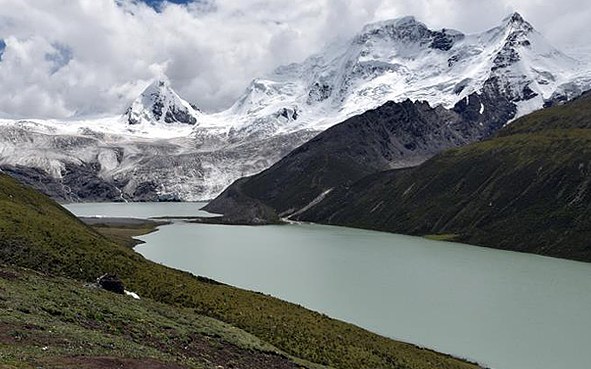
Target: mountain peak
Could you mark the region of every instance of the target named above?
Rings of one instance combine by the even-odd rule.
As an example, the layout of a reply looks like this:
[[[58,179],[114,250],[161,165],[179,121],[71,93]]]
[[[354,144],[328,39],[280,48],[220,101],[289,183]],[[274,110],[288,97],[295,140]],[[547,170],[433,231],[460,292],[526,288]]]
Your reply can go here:
[[[406,42],[415,42],[430,35],[430,31],[425,24],[419,21],[413,16],[407,16],[405,17],[377,22],[366,25],[356,37],[355,42],[359,44],[363,44],[370,40],[379,38],[395,40]]]
[[[391,22],[395,24],[396,26],[413,25],[420,24],[418,25],[422,25],[424,24],[420,22],[414,17],[416,16],[404,16],[406,17],[402,17],[392,20]]]
[[[503,20],[502,25],[503,28],[510,28],[513,30],[521,30],[526,32],[530,32],[534,30],[534,28],[529,22],[524,19],[520,13],[514,12],[509,15]]]
[[[168,89],[172,90],[170,82],[166,77],[162,77],[158,79],[156,79],[144,90],[143,94],[144,94],[149,91],[155,91]]]
[[[461,32],[450,29],[443,29],[439,31],[429,29],[426,25],[418,20],[413,15],[400,18],[377,22],[366,25],[354,40],[354,44],[370,44],[377,39],[385,40],[389,42],[393,42],[398,45],[405,44],[417,44],[439,50],[446,51],[452,48],[456,41],[465,38]]]
[[[165,124],[177,123],[193,125],[197,123],[196,115],[197,111],[187,102],[181,98],[172,88],[169,80],[164,76],[153,81],[131,105],[126,111],[125,116],[128,123],[133,125],[145,122],[152,124],[157,123],[167,123]]]
[[[360,34],[370,33],[374,33],[380,30],[399,28],[420,27],[426,28],[425,24],[419,21],[413,16],[406,16],[404,17],[398,18],[379,21],[367,24],[363,28]]]
[[[509,21],[514,22],[521,23],[525,22],[524,18],[522,16],[519,12],[514,12],[505,17],[505,21]]]
[[[484,116],[504,124],[507,120],[542,106],[546,99],[565,90],[578,66],[570,59],[556,49],[518,13],[512,13],[493,28],[469,35],[449,28],[430,28],[413,16],[375,22],[367,25],[350,40],[342,40],[329,44],[317,54],[310,56],[303,62],[278,68],[272,75],[254,82],[227,113],[239,116],[231,119],[246,137],[255,131],[265,135],[311,128],[321,130],[338,121],[380,105],[390,100],[399,101],[408,98],[412,100],[426,100],[434,106],[439,105],[451,108],[464,99],[474,114]],[[591,80],[586,71],[582,71],[585,77],[572,83],[586,87]]]

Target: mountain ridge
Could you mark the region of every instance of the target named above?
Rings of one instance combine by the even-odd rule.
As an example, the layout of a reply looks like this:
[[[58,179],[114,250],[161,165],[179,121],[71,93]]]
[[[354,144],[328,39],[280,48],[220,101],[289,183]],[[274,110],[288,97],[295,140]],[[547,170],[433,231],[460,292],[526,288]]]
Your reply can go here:
[[[259,202],[276,210],[279,216],[288,217],[301,210],[320,196],[340,186],[349,185],[369,174],[393,168],[416,166],[443,149],[461,146],[488,136],[491,127],[470,122],[454,111],[439,106],[433,108],[426,102],[414,102],[407,100],[400,103],[389,102],[380,107],[366,112],[328,129],[287,155],[267,170],[246,179],[237,181],[203,209],[211,212],[236,217],[238,213],[247,214],[244,204],[237,206],[241,199],[231,200],[237,195],[251,207]]]
[[[237,178],[253,175],[271,166],[291,151],[329,127],[392,101],[427,101],[433,107],[440,105],[453,110],[472,125],[463,134],[468,137],[472,130],[486,129],[485,137],[517,117],[545,105],[555,105],[571,99],[591,85],[591,68],[585,68],[553,47],[519,14],[512,14],[498,26],[482,33],[468,35],[449,29],[433,30],[412,17],[386,21],[368,25],[350,40],[331,44],[302,63],[279,67],[270,77],[255,79],[236,103],[226,111],[210,114],[201,112],[176,94],[166,79],[156,79],[130,106],[126,113],[117,117],[63,122],[42,120],[0,120],[0,166],[50,194],[69,201],[99,200],[122,201],[192,201],[213,199]]]
[[[449,108],[467,96],[497,90],[494,98],[506,95],[515,106],[509,119],[542,107],[545,101],[567,94],[565,83],[571,82],[566,74],[579,66],[576,61],[554,48],[519,13],[513,13],[502,21],[501,25],[479,34],[466,35],[454,30],[432,30],[412,16],[370,24],[350,40],[338,45],[331,45],[301,63],[280,67],[266,79],[255,79],[240,101],[229,110],[234,113],[248,111],[252,117],[241,123],[246,128],[258,124],[288,130],[294,127],[315,127],[322,130],[337,122],[383,104],[389,100],[400,101],[406,99],[427,101],[434,106],[441,104]],[[298,111],[299,120],[279,124],[271,118],[273,113],[287,106]],[[578,81],[577,84],[589,85],[589,81]],[[537,97],[536,102],[524,103]],[[510,88],[515,84],[519,88]],[[273,99],[267,97],[270,93]]]

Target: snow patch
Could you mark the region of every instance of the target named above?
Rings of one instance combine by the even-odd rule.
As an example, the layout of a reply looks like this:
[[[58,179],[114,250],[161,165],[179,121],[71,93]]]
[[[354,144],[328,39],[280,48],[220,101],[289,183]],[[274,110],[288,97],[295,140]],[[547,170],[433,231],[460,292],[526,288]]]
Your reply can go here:
[[[138,300],[140,299],[139,295],[134,292],[129,292],[131,291],[124,290],[124,291],[126,295]]]

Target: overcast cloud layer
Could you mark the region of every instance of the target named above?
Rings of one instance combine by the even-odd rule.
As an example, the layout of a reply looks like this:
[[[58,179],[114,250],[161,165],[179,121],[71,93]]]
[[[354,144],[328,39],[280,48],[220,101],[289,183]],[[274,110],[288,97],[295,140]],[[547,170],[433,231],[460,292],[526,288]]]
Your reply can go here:
[[[587,45],[591,39],[591,2],[587,0],[422,0],[203,0],[183,5],[165,3],[156,10],[143,2],[128,0],[0,0],[0,111],[4,116],[19,117],[56,118],[122,113],[129,102],[154,78],[165,73],[182,97],[208,111],[220,110],[232,104],[252,79],[270,72],[279,65],[302,60],[336,37],[350,37],[366,23],[413,14],[432,28],[455,28],[467,33],[479,32],[497,25],[509,12],[518,11],[556,46],[563,49],[568,45]]]

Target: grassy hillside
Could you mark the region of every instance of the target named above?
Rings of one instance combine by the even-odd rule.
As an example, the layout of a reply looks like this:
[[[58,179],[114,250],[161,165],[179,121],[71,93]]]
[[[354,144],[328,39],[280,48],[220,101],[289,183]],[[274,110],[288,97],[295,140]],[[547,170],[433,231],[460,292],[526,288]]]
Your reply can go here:
[[[384,172],[364,178],[352,186],[335,192],[319,205],[302,215],[300,219],[416,235],[432,235],[472,244],[585,261],[591,261],[591,120],[591,93],[572,102],[558,107],[542,110],[520,119],[501,131],[494,139],[447,151],[413,169]]]
[[[220,284],[150,262],[126,247],[110,241],[82,223],[55,202],[36,192],[20,185],[8,176],[0,174],[0,263],[22,266],[59,276],[63,276],[90,281],[105,273],[116,273],[124,282],[128,290],[134,291],[144,298],[192,309],[194,313],[206,315],[220,320],[242,329],[294,356],[313,362],[343,368],[473,368],[477,366],[443,355],[376,335],[357,327],[308,310],[300,306],[284,302],[268,296]]]
[[[211,318],[196,314],[193,310],[176,308],[147,299],[136,300],[128,296],[118,295],[69,279],[47,275],[19,268],[0,267],[0,364],[18,368],[90,368],[125,367],[174,369],[181,368],[215,368],[219,365],[231,367],[256,369],[260,368],[297,369],[301,365],[270,345],[243,331]]]
[[[517,134],[526,134],[557,129],[561,130],[570,129],[587,129],[591,128],[591,91],[584,94],[580,97],[563,105],[540,110],[521,118],[499,131],[498,136],[507,136]]]

